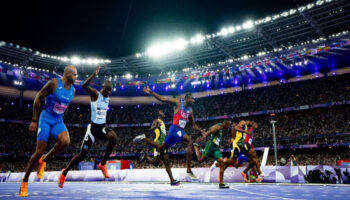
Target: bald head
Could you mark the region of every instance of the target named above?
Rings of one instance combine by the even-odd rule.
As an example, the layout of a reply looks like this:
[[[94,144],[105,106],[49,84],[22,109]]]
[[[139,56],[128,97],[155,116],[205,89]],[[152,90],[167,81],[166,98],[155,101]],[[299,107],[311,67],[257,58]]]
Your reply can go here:
[[[113,86],[111,82],[108,80],[106,80],[103,85],[101,91],[100,91],[102,95],[106,97],[110,96],[110,95],[112,91]]]
[[[76,68],[72,65],[69,65],[65,67],[64,71],[64,75],[63,75],[65,79],[68,79],[66,80],[70,83],[74,83],[77,77],[77,72]]]

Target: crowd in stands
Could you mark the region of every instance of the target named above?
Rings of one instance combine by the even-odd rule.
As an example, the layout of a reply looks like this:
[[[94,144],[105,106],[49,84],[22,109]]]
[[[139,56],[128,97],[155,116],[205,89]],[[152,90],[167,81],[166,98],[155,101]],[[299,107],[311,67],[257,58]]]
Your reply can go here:
[[[197,98],[193,107],[195,118],[199,118],[226,115],[230,115],[234,113],[240,113],[283,108],[298,106],[315,104],[327,102],[350,100],[350,73],[345,75],[335,76],[304,81],[288,83],[284,83],[279,85],[241,91],[228,94],[214,96],[210,96],[203,98]],[[173,105],[165,104],[160,105],[120,106],[110,106],[107,122],[111,124],[123,124],[144,123],[151,122],[156,116],[157,110],[162,110],[166,115],[166,121],[172,121],[173,109]],[[18,106],[19,100],[5,99],[0,104],[0,118],[13,119],[30,120],[32,116],[32,101],[23,101],[21,111]],[[89,123],[90,115],[90,105],[75,105],[71,104],[69,110],[66,115],[66,123]]]
[[[196,118],[254,111],[282,108],[327,102],[350,100],[350,74],[319,79],[283,84],[276,86],[266,87],[229,94],[196,99],[193,109]],[[256,121],[259,127],[254,132],[254,145],[258,147],[273,146],[271,120],[277,121],[276,127],[277,145],[284,146],[289,146],[307,144],[341,144],[350,142],[350,135],[340,134],[350,132],[350,105],[326,107],[302,111],[285,112],[272,115],[264,115],[242,118],[235,118],[230,120],[238,123],[240,119]],[[27,158],[34,152],[36,143],[36,134],[28,134],[28,124],[8,123],[0,123],[0,152],[3,156],[7,154],[17,157],[23,156]],[[161,109],[166,113],[167,121],[171,121],[173,110],[171,105],[162,104],[153,106],[138,106],[111,107],[107,120],[108,124],[125,123],[138,123],[151,122],[156,116],[157,111]],[[142,133],[146,133],[147,137],[154,138],[154,133],[148,131],[148,127],[139,127],[125,128],[119,127],[114,129],[119,137],[113,153],[118,155],[128,153],[137,153],[144,150],[151,151],[151,147],[145,144],[133,144],[131,139]],[[0,103],[0,118],[29,121],[32,114],[32,103],[27,101],[22,101],[22,108],[18,107],[19,101],[3,98]],[[89,106],[71,105],[65,119],[66,123],[75,124],[89,124],[90,113]],[[70,135],[71,143],[69,147],[63,154],[67,154],[68,162],[72,155],[80,151],[81,143],[85,134],[85,127],[68,127]],[[322,161],[313,156],[295,155],[302,164],[334,163],[334,157],[330,156],[332,159]],[[90,159],[96,155],[101,155],[105,148],[106,141],[97,140],[88,157]],[[7,163],[1,163],[1,169],[23,171],[24,167],[18,161]],[[221,148],[230,149],[231,130],[225,130]],[[202,121],[197,123],[201,128],[209,129],[212,125],[222,121]],[[195,131],[188,125],[185,131],[194,139],[198,138],[201,134]],[[168,150],[172,152],[178,152],[185,151],[185,145],[178,144]],[[182,167],[185,163],[182,157],[173,161],[173,166]],[[147,168],[152,166],[146,163],[139,163],[135,159],[135,167]],[[51,148],[54,144],[54,140],[50,138],[47,149]],[[211,162],[206,162],[197,166],[207,166]],[[199,146],[204,149],[205,141]],[[349,155],[345,155],[345,159],[349,159]],[[60,160],[60,164],[67,162]]]

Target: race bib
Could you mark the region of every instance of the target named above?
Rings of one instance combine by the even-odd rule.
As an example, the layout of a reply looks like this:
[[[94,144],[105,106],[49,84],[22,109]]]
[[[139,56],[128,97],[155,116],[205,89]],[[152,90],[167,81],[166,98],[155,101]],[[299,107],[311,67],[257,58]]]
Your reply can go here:
[[[185,127],[187,123],[187,121],[185,120],[181,120],[180,118],[179,123],[179,127],[184,128],[185,128]]]
[[[252,139],[251,137],[248,141],[248,144],[251,145],[252,143]]]
[[[220,138],[216,138],[215,142],[214,143],[219,146],[220,140]]]
[[[107,110],[97,110],[96,118],[102,119],[106,118]]]
[[[53,111],[57,114],[63,114],[66,109],[67,109],[68,105],[69,104],[67,104],[56,102],[56,103],[53,108]]]

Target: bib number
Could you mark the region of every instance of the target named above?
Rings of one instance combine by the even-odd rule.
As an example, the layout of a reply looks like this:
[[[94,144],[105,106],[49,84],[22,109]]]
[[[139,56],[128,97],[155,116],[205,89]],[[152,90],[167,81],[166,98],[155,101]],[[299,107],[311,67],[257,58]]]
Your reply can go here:
[[[106,118],[107,111],[105,110],[97,110],[97,112],[96,117],[100,119],[102,119]]]
[[[252,139],[251,137],[248,141],[248,144],[251,145],[252,143]]]
[[[215,142],[214,143],[219,146],[220,140],[220,138],[216,138]]]
[[[53,108],[53,111],[57,114],[63,114],[67,108],[68,106],[67,104],[56,102],[56,103]]]
[[[180,119],[179,122],[179,127],[184,128],[185,128],[185,127],[187,123],[187,121],[183,120]]]
[[[180,131],[178,131],[177,134],[179,137],[182,137],[182,132]]]

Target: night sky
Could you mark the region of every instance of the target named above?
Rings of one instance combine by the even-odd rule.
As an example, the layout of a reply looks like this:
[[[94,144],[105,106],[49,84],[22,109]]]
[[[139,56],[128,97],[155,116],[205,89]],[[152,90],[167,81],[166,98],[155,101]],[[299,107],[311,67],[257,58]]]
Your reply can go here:
[[[0,4],[0,40],[16,44],[53,55],[64,56],[78,55],[82,57],[91,56],[105,58],[111,58],[132,55],[138,52],[144,52],[153,42],[161,40],[172,40],[178,37],[190,38],[198,33],[204,34],[217,32],[223,27],[231,25],[239,25],[249,19],[258,19],[316,1],[312,0],[122,0],[112,0],[98,1],[84,0],[30,1],[2,0]]]

